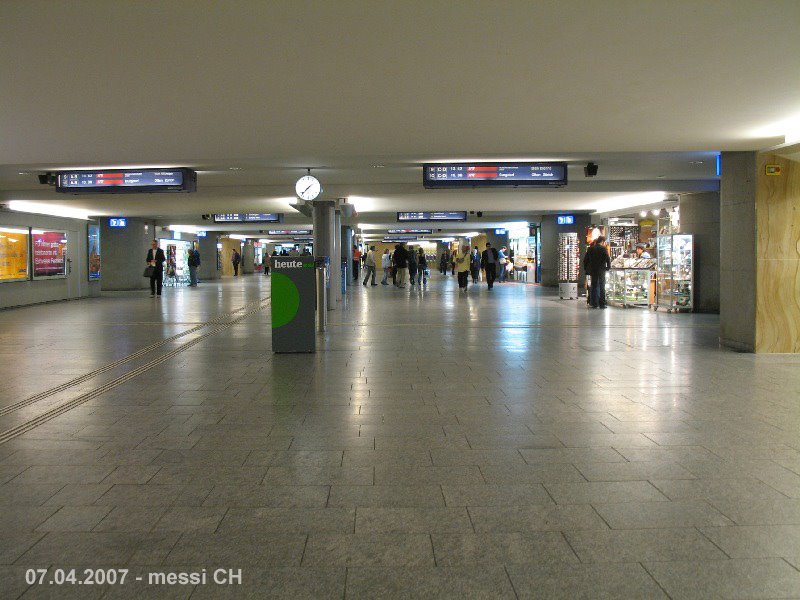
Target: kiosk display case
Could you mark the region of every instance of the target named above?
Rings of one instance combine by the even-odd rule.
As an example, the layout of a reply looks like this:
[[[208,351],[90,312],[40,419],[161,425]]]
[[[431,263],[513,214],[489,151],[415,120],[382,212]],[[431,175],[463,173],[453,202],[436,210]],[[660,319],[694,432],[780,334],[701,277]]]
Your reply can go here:
[[[657,239],[657,307],[665,308],[669,311],[693,311],[694,273],[694,251],[693,236],[689,234],[672,234],[670,235],[659,235]]]
[[[624,307],[635,306],[647,307],[653,304],[654,292],[653,277],[655,273],[655,259],[641,258],[629,258],[619,257],[614,260],[606,281],[606,296],[608,302]]]

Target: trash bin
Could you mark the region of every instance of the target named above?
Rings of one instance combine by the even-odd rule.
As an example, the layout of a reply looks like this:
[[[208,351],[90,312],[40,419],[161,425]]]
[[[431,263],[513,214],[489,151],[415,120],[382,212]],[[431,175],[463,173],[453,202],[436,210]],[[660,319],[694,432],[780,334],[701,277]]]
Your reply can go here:
[[[314,352],[316,348],[316,276],[315,259],[310,256],[286,257],[276,256],[270,258],[271,276],[272,350],[277,353],[291,353]]]

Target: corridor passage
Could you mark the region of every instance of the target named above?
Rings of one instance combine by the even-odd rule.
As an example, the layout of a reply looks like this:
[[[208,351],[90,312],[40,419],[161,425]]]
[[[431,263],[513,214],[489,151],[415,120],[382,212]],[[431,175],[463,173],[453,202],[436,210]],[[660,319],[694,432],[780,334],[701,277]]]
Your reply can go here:
[[[146,292],[106,293],[100,298],[0,311],[0,415],[0,587],[3,598],[508,598],[591,598],[800,597],[800,356],[739,354],[717,348],[718,316],[628,309],[588,310],[584,301],[559,300],[552,290],[515,283],[458,291],[455,278],[435,274],[426,290],[353,286],[314,355],[272,355],[268,278],[256,275],[167,290],[159,301]],[[85,580],[86,569],[129,570],[124,584],[49,583],[59,568]],[[154,573],[203,573],[205,583],[149,585]],[[217,568],[241,572],[242,584],[220,585],[211,579]],[[26,579],[35,568],[48,569],[39,584]]]

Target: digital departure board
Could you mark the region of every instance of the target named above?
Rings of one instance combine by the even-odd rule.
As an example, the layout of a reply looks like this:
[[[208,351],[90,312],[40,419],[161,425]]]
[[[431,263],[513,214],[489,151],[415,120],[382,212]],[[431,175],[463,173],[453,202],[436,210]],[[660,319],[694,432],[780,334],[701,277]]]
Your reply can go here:
[[[397,234],[432,234],[433,230],[431,229],[388,229],[388,234],[392,235]]]
[[[496,162],[494,163],[427,163],[423,165],[423,183],[425,188],[475,187],[520,186],[563,186],[567,184],[567,163],[559,162],[540,162],[506,163]]]
[[[304,229],[284,229],[282,230],[268,230],[268,235],[283,235],[306,236],[310,235],[314,232],[312,230]]]
[[[418,221],[467,221],[467,211],[439,211],[437,212],[397,212],[397,222]]]
[[[130,170],[126,169],[95,171],[69,171],[57,173],[56,184],[56,191],[62,193],[78,194],[91,193],[105,193],[109,194],[128,193],[189,192],[196,192],[196,172],[189,169],[180,168],[178,169],[148,169]]]
[[[278,213],[227,213],[225,214],[214,214],[213,217],[215,223],[258,223],[281,222],[283,215]]]

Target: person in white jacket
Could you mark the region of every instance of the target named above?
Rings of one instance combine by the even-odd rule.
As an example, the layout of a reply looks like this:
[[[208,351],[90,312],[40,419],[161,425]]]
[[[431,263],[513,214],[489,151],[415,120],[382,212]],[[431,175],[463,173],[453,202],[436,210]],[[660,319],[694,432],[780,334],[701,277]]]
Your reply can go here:
[[[381,257],[381,266],[383,270],[384,274],[383,278],[381,282],[382,285],[388,285],[388,278],[390,273],[390,269],[392,265],[392,257],[387,247]]]
[[[363,285],[366,286],[371,274],[371,285],[376,287],[376,269],[375,246],[370,246],[365,258],[365,275],[363,281]]]

